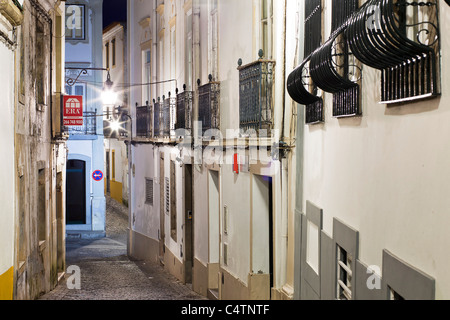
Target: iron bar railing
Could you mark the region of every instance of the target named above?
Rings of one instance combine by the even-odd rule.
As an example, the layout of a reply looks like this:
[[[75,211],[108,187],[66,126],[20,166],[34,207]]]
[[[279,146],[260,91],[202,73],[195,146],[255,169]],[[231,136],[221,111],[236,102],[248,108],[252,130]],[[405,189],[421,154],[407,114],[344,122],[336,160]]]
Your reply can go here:
[[[260,59],[242,67],[242,60],[239,59],[239,103],[240,129],[245,131],[250,130],[256,130],[254,131],[265,130],[269,134],[274,127],[273,118],[274,94],[273,86],[274,84],[274,75],[275,61],[267,60],[262,60],[263,54],[262,50],[259,51]]]
[[[163,136],[167,138],[170,137],[174,137],[175,133],[176,113],[177,100],[176,97],[171,97],[171,93],[169,91],[169,97],[166,99],[163,95],[163,101],[162,112],[163,116],[162,120],[163,126]]]
[[[193,91],[186,91],[186,87],[184,84],[183,88],[185,92],[179,93],[177,91],[177,105],[176,109],[177,111],[176,122],[175,129],[184,129],[188,131],[192,130],[192,122],[193,100]]]
[[[202,134],[209,130],[214,129],[220,130],[220,83],[218,82],[212,81],[212,77],[210,74],[209,78],[210,82],[204,85],[200,85],[200,80],[197,81],[198,86],[198,109],[199,107],[198,121],[201,122],[202,130]]]
[[[156,138],[163,137],[162,120],[162,104],[159,97],[158,100],[159,101],[153,100],[154,105],[153,112],[153,131],[154,129],[153,136]]]
[[[81,126],[66,126],[64,131],[69,133],[69,135],[96,135],[97,133],[97,116],[96,111],[92,111],[94,112],[84,112],[83,115],[83,125]]]
[[[136,105],[136,133],[137,137],[143,137],[150,138],[152,135],[152,113],[151,106],[147,103],[148,104],[144,106],[140,106]]]

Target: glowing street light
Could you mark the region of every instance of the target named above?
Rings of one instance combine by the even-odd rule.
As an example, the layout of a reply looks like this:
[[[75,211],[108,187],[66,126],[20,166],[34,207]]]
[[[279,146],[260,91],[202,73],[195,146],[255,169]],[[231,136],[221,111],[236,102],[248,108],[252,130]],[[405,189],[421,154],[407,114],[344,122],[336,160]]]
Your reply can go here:
[[[116,92],[114,91],[113,86],[113,82],[112,82],[110,77],[110,73],[108,71],[107,77],[107,81],[106,79],[102,94],[102,100],[104,105],[115,105],[117,101],[118,96]]]

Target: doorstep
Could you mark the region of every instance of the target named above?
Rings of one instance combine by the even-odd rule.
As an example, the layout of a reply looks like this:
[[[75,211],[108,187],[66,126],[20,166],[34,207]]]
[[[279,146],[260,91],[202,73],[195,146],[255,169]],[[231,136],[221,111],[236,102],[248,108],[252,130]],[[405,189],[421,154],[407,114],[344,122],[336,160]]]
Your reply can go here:
[[[105,238],[106,236],[106,232],[104,231],[95,231],[75,230],[66,230],[66,239],[98,239]]]

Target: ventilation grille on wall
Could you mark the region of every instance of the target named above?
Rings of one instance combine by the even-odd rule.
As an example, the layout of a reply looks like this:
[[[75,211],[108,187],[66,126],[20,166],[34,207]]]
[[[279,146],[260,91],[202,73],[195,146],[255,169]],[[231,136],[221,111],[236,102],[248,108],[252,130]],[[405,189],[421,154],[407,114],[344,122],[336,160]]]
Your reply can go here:
[[[146,179],[145,190],[145,199],[146,199],[145,203],[149,205],[153,206],[153,179]]]

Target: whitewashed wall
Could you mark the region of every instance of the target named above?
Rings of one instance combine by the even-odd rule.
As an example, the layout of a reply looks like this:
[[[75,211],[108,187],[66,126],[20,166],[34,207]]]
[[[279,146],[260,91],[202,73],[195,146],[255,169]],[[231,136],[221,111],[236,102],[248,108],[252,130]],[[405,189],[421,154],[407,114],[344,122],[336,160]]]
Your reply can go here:
[[[309,200],[324,209],[324,231],[332,235],[333,218],[337,217],[360,232],[360,258],[365,264],[382,266],[382,250],[387,249],[436,279],[436,299],[450,299],[450,276],[448,269],[450,258],[446,250],[450,244],[450,234],[447,227],[450,223],[450,199],[448,195],[450,170],[449,161],[450,151],[450,112],[450,86],[448,73],[450,69],[450,39],[447,35],[449,31],[450,7],[440,0],[440,24],[442,55],[442,97],[428,101],[417,102],[390,108],[378,103],[380,99],[380,73],[364,65],[362,90],[363,102],[363,114],[362,118],[334,119],[331,115],[331,95],[325,95],[326,122],[322,125],[305,127],[304,190],[304,201]],[[325,1],[326,18],[325,23],[328,38],[330,27],[331,1]]]
[[[0,181],[2,181],[0,188],[0,201],[2,205],[0,216],[0,277],[13,266],[14,258],[14,198],[15,183],[14,180],[15,176],[14,155],[14,93],[14,52],[6,47],[3,41],[0,45],[0,72],[1,76],[0,83],[2,90],[2,94],[0,97],[0,104],[2,107],[2,115],[0,118],[0,144],[2,147],[3,156],[0,161],[1,170],[0,171]],[[2,25],[3,32],[10,34],[9,32],[4,30]]]

